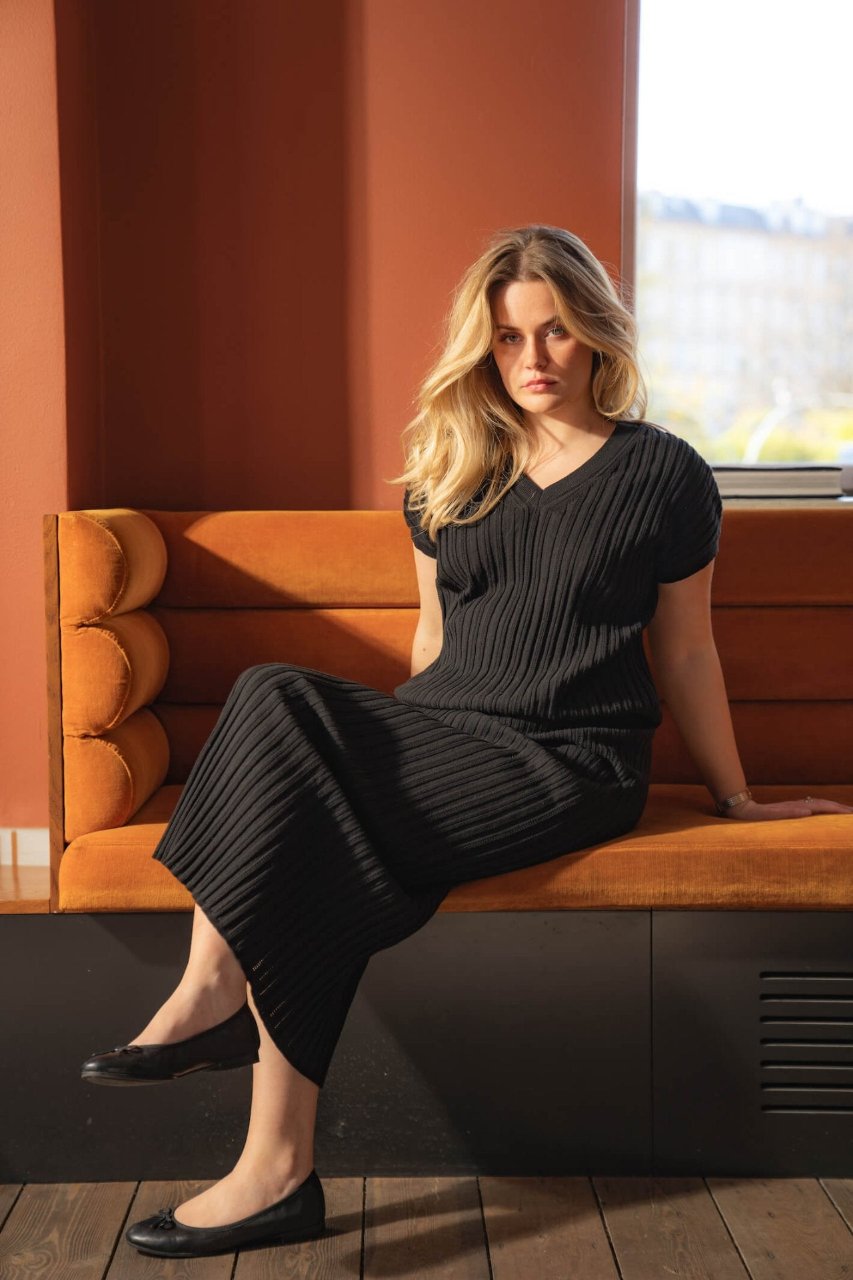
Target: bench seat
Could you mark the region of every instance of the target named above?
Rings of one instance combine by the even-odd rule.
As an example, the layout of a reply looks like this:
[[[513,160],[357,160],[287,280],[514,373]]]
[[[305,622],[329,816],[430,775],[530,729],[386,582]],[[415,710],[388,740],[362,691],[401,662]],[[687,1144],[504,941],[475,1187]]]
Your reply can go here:
[[[639,826],[625,836],[535,866],[453,887],[438,910],[459,912],[693,908],[839,910],[853,907],[853,815],[824,815],[753,824],[714,815],[705,788],[697,785],[654,784]],[[60,869],[60,911],[190,911],[194,900],[177,879],[150,856],[178,799],[182,785],[162,786],[124,826],[80,835],[66,848]],[[764,802],[801,797],[804,789],[791,786],[760,786],[753,788],[755,799]],[[809,793],[853,804],[853,785],[811,789]]]

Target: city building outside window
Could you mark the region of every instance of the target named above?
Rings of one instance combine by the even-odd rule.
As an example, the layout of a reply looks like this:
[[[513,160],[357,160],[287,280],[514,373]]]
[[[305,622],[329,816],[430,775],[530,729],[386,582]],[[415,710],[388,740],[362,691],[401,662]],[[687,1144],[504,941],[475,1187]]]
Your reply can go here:
[[[641,0],[637,159],[635,307],[642,367],[650,390],[647,415],[689,439],[737,493],[737,470],[751,469],[757,492],[839,493],[853,475],[853,171],[849,162],[849,51],[853,46],[853,3],[840,0]]]

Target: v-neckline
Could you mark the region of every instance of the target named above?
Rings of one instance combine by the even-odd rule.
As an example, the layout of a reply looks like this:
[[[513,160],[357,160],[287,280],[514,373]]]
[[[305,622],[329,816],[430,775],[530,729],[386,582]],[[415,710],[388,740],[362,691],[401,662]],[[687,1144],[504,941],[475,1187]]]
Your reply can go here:
[[[539,485],[522,471],[513,488],[527,501],[538,503],[547,503],[562,496],[576,486],[584,482],[602,470],[634,436],[634,429],[637,424],[633,420],[617,419],[610,435],[590,458],[562,477],[543,487]]]

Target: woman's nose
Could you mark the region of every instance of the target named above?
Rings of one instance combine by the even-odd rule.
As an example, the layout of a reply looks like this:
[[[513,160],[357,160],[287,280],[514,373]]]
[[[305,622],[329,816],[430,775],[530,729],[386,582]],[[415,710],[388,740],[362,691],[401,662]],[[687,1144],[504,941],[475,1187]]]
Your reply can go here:
[[[544,340],[533,337],[529,341],[524,348],[524,357],[527,363],[538,365],[542,360],[545,350],[545,345]]]

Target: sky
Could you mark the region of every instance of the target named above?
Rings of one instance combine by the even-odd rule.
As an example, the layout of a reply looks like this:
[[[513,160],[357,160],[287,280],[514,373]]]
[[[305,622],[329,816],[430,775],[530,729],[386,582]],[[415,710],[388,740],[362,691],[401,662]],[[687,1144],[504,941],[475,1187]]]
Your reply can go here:
[[[640,0],[640,59],[638,145],[638,189],[760,206],[801,197],[807,206],[825,213],[853,215],[851,58],[853,54],[853,0]]]

